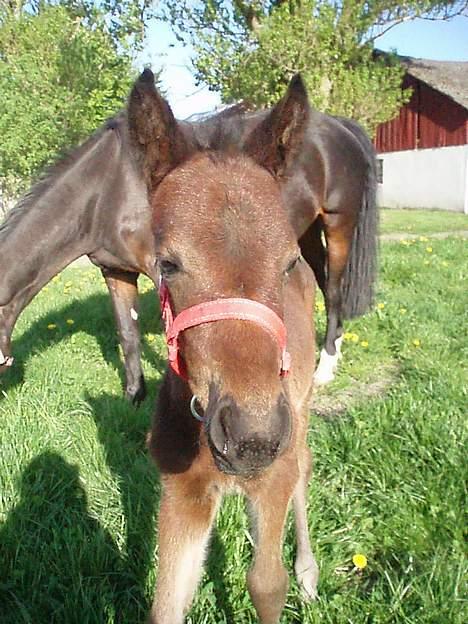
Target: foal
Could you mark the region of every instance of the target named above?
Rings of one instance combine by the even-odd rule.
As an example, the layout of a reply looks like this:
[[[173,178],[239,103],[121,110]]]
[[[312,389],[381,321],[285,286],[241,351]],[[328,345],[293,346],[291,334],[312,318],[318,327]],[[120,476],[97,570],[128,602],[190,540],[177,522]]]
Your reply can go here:
[[[278,623],[285,600],[289,579],[282,563],[282,537],[289,504],[293,502],[297,536],[296,575],[306,599],[315,598],[318,570],[310,548],[306,514],[306,493],[311,463],[306,441],[311,374],[314,364],[314,333],[311,325],[315,284],[312,271],[303,260],[282,203],[278,180],[301,143],[308,116],[307,96],[300,78],[294,79],[286,95],[271,112],[268,127],[248,138],[241,153],[219,135],[208,149],[199,149],[180,134],[170,108],[156,90],[151,75],[145,71],[135,85],[129,100],[129,126],[135,152],[145,172],[152,211],[157,260],[161,278],[160,292],[168,339],[170,364],[159,392],[157,409],[149,439],[149,448],[161,472],[163,491],[159,517],[159,566],[156,594],[150,617],[151,624],[181,624],[201,576],[211,526],[223,494],[234,491],[246,494],[252,514],[256,546],[254,560],[246,582],[261,624]]]

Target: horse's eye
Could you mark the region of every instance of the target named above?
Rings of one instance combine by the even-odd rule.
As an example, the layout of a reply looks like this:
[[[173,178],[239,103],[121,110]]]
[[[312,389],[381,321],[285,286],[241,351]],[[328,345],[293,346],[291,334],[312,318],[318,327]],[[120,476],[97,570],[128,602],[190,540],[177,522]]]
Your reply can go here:
[[[162,276],[166,278],[169,278],[175,275],[180,269],[179,265],[175,261],[164,259],[159,259],[159,265]]]
[[[285,271],[285,274],[286,276],[290,274],[296,266],[300,260],[302,256],[298,256],[296,257],[290,261]]]

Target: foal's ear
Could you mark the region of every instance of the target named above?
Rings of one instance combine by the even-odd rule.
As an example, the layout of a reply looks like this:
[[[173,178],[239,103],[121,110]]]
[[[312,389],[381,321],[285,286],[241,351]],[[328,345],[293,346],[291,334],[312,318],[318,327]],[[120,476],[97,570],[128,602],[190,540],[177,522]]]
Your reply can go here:
[[[153,73],[150,69],[146,68],[135,83],[130,94],[128,105],[128,119],[129,131],[134,151],[142,166],[145,179],[150,189],[157,185],[167,173],[186,158],[188,150],[185,139],[169,105],[155,87]]]
[[[268,115],[257,128],[253,130],[244,143],[244,151],[252,157],[256,162],[276,175],[281,175],[299,150],[303,140],[310,114],[310,108],[306,89],[300,74],[296,74],[292,79],[284,96],[272,109]]]

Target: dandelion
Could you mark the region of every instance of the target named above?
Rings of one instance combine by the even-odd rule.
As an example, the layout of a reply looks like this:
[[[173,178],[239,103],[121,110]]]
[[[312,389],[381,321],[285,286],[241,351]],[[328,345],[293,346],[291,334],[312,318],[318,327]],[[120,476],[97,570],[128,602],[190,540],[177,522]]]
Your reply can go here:
[[[72,325],[74,324],[74,320],[72,319],[67,319],[66,322],[68,325]]]
[[[431,253],[433,252],[433,248],[429,246],[427,247],[426,248],[426,252]]]
[[[420,236],[419,239],[420,242],[428,242],[429,239],[428,238],[424,236]]]
[[[61,276],[57,275],[53,277],[52,280],[53,282],[57,282],[60,281],[60,277]]]
[[[155,341],[155,335],[153,334],[148,334],[147,337],[147,341],[150,343]]]
[[[352,560],[355,567],[359,570],[363,570],[367,565],[367,558],[364,554],[358,553],[353,556]]]
[[[57,325],[55,323],[51,323],[47,325],[47,327],[49,330],[53,330],[56,329]]]
[[[368,341],[366,340],[362,340],[360,344],[363,348],[367,348],[369,345]]]
[[[322,302],[320,301],[315,304],[315,306],[317,311],[322,312],[325,310],[325,304]]]
[[[385,303],[381,302],[377,304],[377,307],[379,310],[383,310],[385,307]]]
[[[420,340],[416,338],[417,339],[413,339],[412,343],[415,347],[419,347],[421,343],[420,344]]]
[[[399,309],[400,314],[404,315],[405,314],[407,313],[407,309],[403,307]]]
[[[355,333],[353,333],[351,337],[351,341],[355,343],[357,343],[359,340],[359,335]]]

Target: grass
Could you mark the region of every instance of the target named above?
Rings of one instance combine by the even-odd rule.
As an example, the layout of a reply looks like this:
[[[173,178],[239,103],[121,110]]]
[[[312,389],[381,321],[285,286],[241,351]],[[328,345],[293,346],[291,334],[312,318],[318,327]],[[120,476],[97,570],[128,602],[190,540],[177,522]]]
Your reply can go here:
[[[316,462],[310,489],[309,520],[313,544],[321,570],[318,601],[312,605],[302,603],[293,578],[281,624],[394,624],[461,624],[467,621],[463,533],[464,482],[466,475],[466,328],[466,241],[456,238],[428,241],[416,240],[382,244],[381,277],[376,308],[363,318],[348,323],[342,363],[337,381],[315,396],[316,411],[311,414],[310,443]],[[122,369],[109,299],[97,274],[91,270],[69,269],[42,291],[21,316],[14,334],[15,365],[0,381],[0,624],[134,624],[145,621],[153,591],[157,550],[155,528],[160,491],[157,474],[147,457],[144,441],[165,360],[155,297],[144,279],[140,318],[143,335],[143,362],[150,396],[137,411],[122,398]],[[187,621],[191,624],[247,624],[257,621],[244,584],[251,555],[250,534],[241,498],[228,498],[218,517],[205,576]],[[284,552],[287,568],[293,568],[294,536],[289,521]],[[366,554],[369,564],[359,573],[351,561],[356,552]],[[319,338],[323,333],[325,317],[319,297],[316,318]]]
[[[381,219],[380,228],[381,234],[399,233],[411,235],[414,233],[420,235],[447,232],[455,232],[461,230],[468,230],[468,215],[461,213],[455,213],[446,211],[410,209],[405,210],[397,209],[380,209]]]

